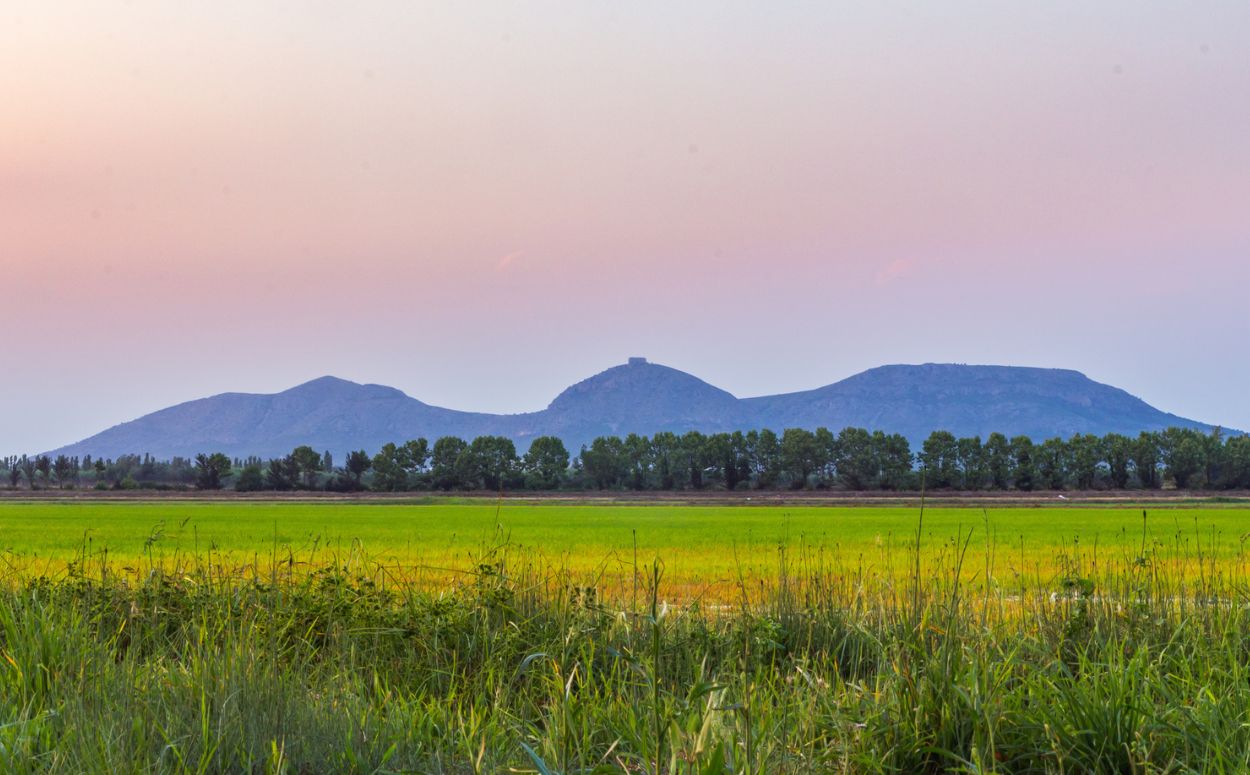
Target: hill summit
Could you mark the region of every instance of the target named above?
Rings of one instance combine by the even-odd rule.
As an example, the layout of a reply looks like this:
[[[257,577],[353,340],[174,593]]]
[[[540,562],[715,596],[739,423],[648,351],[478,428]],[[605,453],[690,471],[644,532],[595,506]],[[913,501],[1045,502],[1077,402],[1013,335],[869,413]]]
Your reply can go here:
[[[376,450],[385,444],[419,437],[501,435],[512,437],[523,450],[530,439],[542,435],[560,436],[573,452],[597,436],[674,432],[827,427],[835,431],[850,425],[905,435],[915,447],[935,429],[949,430],[958,436],[1025,435],[1038,439],[1082,433],[1131,435],[1172,426],[1211,430],[1213,426],[1160,411],[1123,390],[1093,381],[1077,371],[1021,367],[936,364],[881,366],[814,390],[742,399],[685,372],[636,357],[566,388],[542,411],[508,415],[466,412],[428,405],[394,388],[325,376],[275,394],[226,393],[173,406],[116,426],[51,454],[106,456],[150,453],[157,457],[188,456],[205,451],[221,451],[232,456],[279,456],[302,444],[339,453],[354,449]]]

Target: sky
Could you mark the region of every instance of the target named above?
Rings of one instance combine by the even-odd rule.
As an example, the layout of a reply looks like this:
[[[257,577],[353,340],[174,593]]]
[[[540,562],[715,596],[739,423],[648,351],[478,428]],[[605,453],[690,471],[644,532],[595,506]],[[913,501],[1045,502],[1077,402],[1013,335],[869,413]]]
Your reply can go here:
[[[174,403],[226,391],[274,392],[325,374],[391,385],[425,402],[473,411],[540,410],[565,386],[636,355],[688,371],[741,397],[814,388],[881,364],[940,361],[1074,368],[1180,415],[1250,430],[1250,313],[1250,3],[1235,1],[685,3],[320,1],[2,0],[0,25],[0,454],[44,451]]]

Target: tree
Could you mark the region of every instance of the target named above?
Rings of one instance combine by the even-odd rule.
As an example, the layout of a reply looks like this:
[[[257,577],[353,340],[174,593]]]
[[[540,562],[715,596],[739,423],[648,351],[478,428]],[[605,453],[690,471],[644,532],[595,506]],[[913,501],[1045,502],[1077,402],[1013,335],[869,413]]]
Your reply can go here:
[[[52,461],[46,454],[36,457],[34,466],[35,470],[40,474],[45,483],[50,482],[52,466]]]
[[[679,437],[679,456],[686,474],[686,480],[692,489],[701,490],[704,485],[704,474],[708,464],[707,436],[697,431],[691,430]]]
[[[780,478],[781,466],[780,441],[774,431],[767,429],[751,431],[746,435],[749,462],[755,486],[762,489],[772,488]]]
[[[959,478],[959,444],[955,436],[948,431],[940,430],[934,432],[925,440],[919,457],[925,472],[927,487],[935,489],[948,489],[955,486]]]
[[[289,457],[301,477],[303,486],[308,489],[316,489],[318,473],[322,470],[323,457],[310,446],[304,445],[295,448]]]
[[[679,454],[680,444],[679,438],[672,432],[665,431],[654,434],[650,441],[650,453],[652,473],[657,479],[658,487],[663,490],[670,490],[675,489],[676,485],[675,471]]]
[[[502,436],[478,436],[469,445],[465,466],[471,486],[479,486],[484,489],[494,491],[501,490],[514,474],[518,463],[514,442],[510,438]]]
[[[406,466],[409,473],[423,477],[427,471],[430,458],[430,446],[428,440],[423,437],[407,441],[403,446],[406,457]]]
[[[881,431],[875,431],[872,436],[875,457],[879,462],[880,468],[879,481],[882,489],[899,490],[911,486],[914,479],[914,460],[908,440],[900,434],[886,434]]]
[[[372,467],[372,463],[371,459],[365,450],[349,452],[345,462],[345,469],[352,478],[356,485],[361,486],[363,475]]]
[[[1124,489],[1128,486],[1133,450],[1133,441],[1127,437],[1116,433],[1108,433],[1102,440],[1103,452],[1108,468],[1108,480],[1113,489]]]
[[[989,481],[991,487],[998,490],[1006,490],[1010,485],[1012,474],[1012,451],[1010,443],[1003,433],[995,432],[989,435],[984,446],[986,464]]]
[[[748,484],[751,474],[750,448],[745,434],[740,431],[735,431],[729,436],[735,462],[732,486],[727,476],[727,489],[738,489]]]
[[[960,485],[963,490],[979,490],[984,487],[987,474],[984,456],[984,449],[979,436],[960,438],[957,442],[957,453]]]
[[[746,437],[740,430],[732,433],[719,433],[708,436],[706,444],[706,458],[713,470],[714,477],[723,482],[726,490],[732,491],[738,488],[740,484],[746,482],[750,475]]]
[[[64,455],[58,455],[53,464],[53,471],[58,484],[62,490],[70,483],[72,478],[76,476],[77,472],[77,467],[70,458]]]
[[[1093,488],[1097,480],[1098,470],[1104,456],[1102,438],[1092,434],[1075,434],[1068,442],[1069,457],[1071,474],[1078,490],[1088,490]]]
[[[372,481],[373,490],[384,492],[400,491],[406,489],[408,470],[410,466],[410,459],[406,447],[387,442],[372,459],[371,464],[374,474]]]
[[[265,476],[265,482],[267,489],[281,491],[293,490],[298,482],[300,472],[298,466],[290,456],[284,458],[270,459]]]
[[[839,481],[843,487],[852,490],[865,490],[875,486],[880,470],[878,459],[878,444],[866,429],[849,427],[843,429],[838,436],[832,452],[833,462]]]
[[[808,486],[810,476],[820,465],[815,434],[802,428],[789,428],[784,431],[779,446],[781,468],[789,480],[791,489],[800,489]]]
[[[628,487],[633,490],[640,491],[646,488],[648,484],[648,476],[650,467],[651,447],[647,437],[634,433],[629,433],[623,441],[623,452],[628,472],[626,476],[626,482]]]
[[[465,486],[459,464],[462,456],[468,447],[468,443],[458,437],[446,436],[436,440],[433,446],[431,461],[431,473],[433,486],[439,489],[446,490]]]
[[[1202,436],[1204,451],[1205,465],[1203,486],[1210,488],[1221,482],[1224,477],[1224,468],[1226,464],[1225,455],[1225,447],[1223,439],[1224,434],[1221,428],[1215,427],[1208,435]]]
[[[203,453],[198,454],[195,459],[196,473],[196,487],[202,490],[216,490],[221,488],[223,480],[232,475],[231,468],[231,461],[225,454],[218,452],[207,455]]]
[[[25,455],[23,455],[18,464],[27,482],[27,486],[32,490],[37,489],[36,480],[37,462]]]
[[[9,464],[8,471],[8,476],[11,488],[17,489],[21,481],[22,471],[17,461],[14,461]]]
[[[257,463],[252,463],[244,466],[235,482],[235,490],[239,492],[253,492],[265,489],[265,481],[263,472],[261,466]]]
[[[596,437],[589,448],[583,447],[580,456],[584,472],[596,488],[601,490],[615,488],[626,477],[627,469],[624,446],[621,438],[614,437]]]
[[[815,449],[814,470],[815,487],[823,489],[833,485],[837,480],[836,462],[838,443],[837,437],[826,427],[820,425],[813,433]]]
[[[1187,489],[1202,482],[1196,481],[1207,466],[1205,436],[1193,429],[1175,428],[1167,428],[1160,436],[1160,450],[1166,473],[1174,482],[1178,489]]]
[[[1225,464],[1222,481],[1220,485],[1226,488],[1250,489],[1250,436],[1235,436],[1228,439],[1225,443]]]
[[[1030,437],[1023,435],[1012,437],[1010,442],[1014,463],[1013,482],[1016,489],[1025,492],[1031,491],[1037,486],[1037,476],[1035,458],[1035,446]]]
[[[1160,439],[1159,434],[1152,432],[1141,432],[1132,449],[1132,459],[1139,482],[1144,489],[1156,489],[1160,487],[1161,483],[1159,472]]]
[[[1057,490],[1065,488],[1067,479],[1069,450],[1067,444],[1060,438],[1051,438],[1043,442],[1037,449],[1037,470],[1042,484],[1046,489]]]
[[[528,489],[539,490],[557,490],[566,480],[570,459],[569,454],[562,440],[554,436],[542,436],[534,439],[523,458],[521,467],[525,477],[525,485]]]

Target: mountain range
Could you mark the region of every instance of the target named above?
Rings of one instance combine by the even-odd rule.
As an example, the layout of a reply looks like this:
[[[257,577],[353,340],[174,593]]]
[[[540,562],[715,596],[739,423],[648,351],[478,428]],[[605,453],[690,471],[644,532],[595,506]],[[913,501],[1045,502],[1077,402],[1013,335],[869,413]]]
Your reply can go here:
[[[507,415],[467,412],[428,405],[391,387],[323,377],[275,394],[226,393],[173,406],[108,429],[49,454],[105,456],[149,453],[161,459],[219,450],[231,456],[279,457],[302,443],[337,454],[354,449],[375,451],[384,444],[420,437],[502,435],[514,439],[522,452],[537,435],[559,435],[573,453],[597,436],[674,432],[827,427],[835,431],[851,425],[905,435],[915,449],[933,430],[944,429],[958,436],[1025,435],[1038,439],[1082,433],[1132,435],[1173,426],[1212,430],[1210,425],[1164,412],[1120,389],[1091,380],[1075,370],[941,364],[881,366],[814,390],[742,399],[689,374],[636,357],[628,361],[566,388],[542,411]]]

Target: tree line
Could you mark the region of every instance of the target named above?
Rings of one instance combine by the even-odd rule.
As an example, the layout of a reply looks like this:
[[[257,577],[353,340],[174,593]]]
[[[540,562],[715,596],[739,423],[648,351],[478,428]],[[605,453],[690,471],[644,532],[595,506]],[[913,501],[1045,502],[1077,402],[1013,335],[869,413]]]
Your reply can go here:
[[[708,434],[697,432],[598,437],[573,457],[557,436],[536,437],[522,455],[509,437],[481,436],[470,441],[452,436],[386,444],[378,452],[353,451],[337,466],[332,454],[301,445],[284,457],[232,459],[220,452],[160,461],[149,455],[124,455],[115,459],[35,456],[0,457],[0,479],[11,488],[188,489],[255,491],[327,490],[340,492],[375,491],[631,490],[635,491],[788,489],[895,490],[933,489],[1022,491],[1174,488],[1196,490],[1250,489],[1250,437],[1180,428],[1129,436],[1080,434],[1037,442],[1026,436],[957,437],[946,431],[934,431],[914,454],[906,437],[858,428],[805,430],[791,427],[778,434],[770,430]]]

